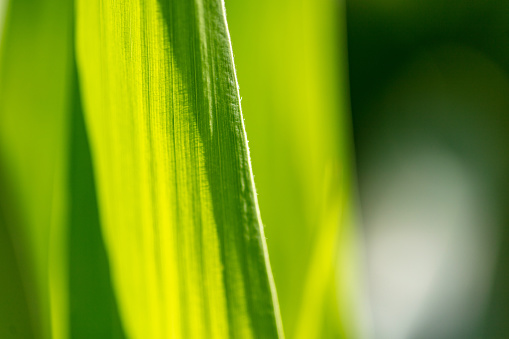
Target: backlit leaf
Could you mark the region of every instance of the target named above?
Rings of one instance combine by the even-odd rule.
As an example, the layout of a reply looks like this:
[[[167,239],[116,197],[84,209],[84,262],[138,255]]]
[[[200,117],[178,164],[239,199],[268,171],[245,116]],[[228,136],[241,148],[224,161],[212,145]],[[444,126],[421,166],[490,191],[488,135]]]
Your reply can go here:
[[[222,0],[171,1],[167,0],[119,1],[79,0],[77,7],[77,54],[87,128],[90,136],[92,155],[97,182],[99,209],[121,315],[128,336],[134,338],[275,338],[282,335],[277,301],[271,275],[251,170],[227,25]]]

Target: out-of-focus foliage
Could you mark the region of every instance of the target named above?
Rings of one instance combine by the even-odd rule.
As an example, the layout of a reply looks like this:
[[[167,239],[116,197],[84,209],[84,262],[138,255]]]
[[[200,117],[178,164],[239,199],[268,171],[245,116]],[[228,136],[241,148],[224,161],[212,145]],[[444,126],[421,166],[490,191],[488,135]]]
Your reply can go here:
[[[45,337],[61,338],[67,330],[67,303],[65,235],[65,223],[67,199],[67,171],[69,94],[71,90],[72,50],[72,2],[65,0],[49,0],[40,2],[22,1],[12,1],[7,8],[0,51],[0,153],[4,186],[6,190],[2,191],[2,208],[6,213],[13,214],[6,219],[12,221],[7,227],[15,244],[20,270],[24,283],[26,297],[30,302],[32,325],[36,334]]]
[[[34,336],[30,316],[30,312],[28,306],[21,276],[15,250],[11,242],[4,211],[0,211],[0,286],[3,290],[0,294],[0,317],[2,320],[0,324],[0,337],[5,338],[15,337],[24,338],[30,338]],[[0,189],[5,189],[5,185],[1,185]]]
[[[226,0],[226,6],[232,34],[233,48],[238,71],[243,106],[253,159],[253,166],[271,261],[280,302],[285,332],[289,338],[303,338],[354,337],[350,308],[340,320],[338,305],[352,306],[349,299],[353,294],[351,287],[353,267],[348,264],[338,270],[339,248],[352,255],[352,232],[348,225],[349,219],[350,178],[348,101],[346,94],[346,64],[343,46],[345,36],[343,3],[332,1],[263,1],[252,2]],[[350,255],[345,263],[354,263],[355,259]]]
[[[507,205],[509,198],[507,149],[509,144],[509,19],[509,2],[501,0],[401,1],[347,0],[348,34],[352,111],[362,210],[366,243],[368,294],[371,301],[369,311],[373,318],[373,336],[377,338],[506,338],[509,332],[508,307],[509,219]]]

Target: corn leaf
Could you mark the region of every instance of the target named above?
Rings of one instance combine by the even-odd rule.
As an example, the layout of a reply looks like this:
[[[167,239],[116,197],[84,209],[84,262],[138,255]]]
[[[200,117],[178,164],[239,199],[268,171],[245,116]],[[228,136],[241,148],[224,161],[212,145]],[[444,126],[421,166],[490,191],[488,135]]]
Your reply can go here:
[[[223,2],[219,0],[144,0],[77,0],[77,57],[85,114],[98,190],[98,199],[102,225],[122,320],[128,337],[137,338],[276,338],[282,336],[277,301],[271,275],[253,180]]]
[[[353,262],[350,223],[349,151],[350,145],[346,75],[344,15],[343,3],[329,0],[262,0],[254,2],[225,0],[232,34],[233,48],[237,63],[247,127],[252,153],[254,173],[258,187],[260,206],[266,228],[267,240],[286,335],[290,338],[354,338],[350,319],[344,315],[352,312],[349,297],[354,294],[350,288],[353,274],[351,265],[341,265],[342,249]],[[348,305],[349,311],[342,314],[342,305]]]

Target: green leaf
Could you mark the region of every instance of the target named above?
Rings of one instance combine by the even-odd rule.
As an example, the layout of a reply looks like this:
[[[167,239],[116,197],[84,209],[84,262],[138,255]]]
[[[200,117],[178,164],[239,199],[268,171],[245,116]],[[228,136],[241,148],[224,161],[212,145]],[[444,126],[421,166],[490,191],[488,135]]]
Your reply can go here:
[[[0,264],[7,280],[0,280],[0,301],[5,310],[0,308],[0,337],[45,338],[99,338],[123,337],[109,276],[108,265],[99,224],[91,162],[80,104],[73,50],[72,1],[47,0],[34,3],[29,1],[15,0],[10,7],[2,48],[0,80],[0,141],[0,226],[4,228],[6,234],[4,251],[0,251]]]
[[[346,69],[346,51],[343,2],[324,0],[276,0],[242,1],[226,0],[226,7],[229,15],[233,46],[237,64],[243,104],[253,160],[253,169],[257,184],[261,212],[264,217],[268,246],[286,334],[289,338],[317,338],[354,337],[352,330],[353,321],[346,316],[354,313],[350,298],[354,297],[354,267],[345,261],[354,262],[353,231],[350,221],[350,129]]]
[[[26,290],[35,337],[60,338],[67,336],[67,306],[65,228],[67,193],[67,120],[69,109],[69,90],[71,81],[72,41],[72,2],[67,0],[55,0],[37,1],[17,0],[11,1],[7,9],[0,54],[0,160],[5,180],[9,185],[9,192],[2,191],[2,209],[18,215],[9,217],[6,226],[14,239],[21,279]]]
[[[92,155],[97,182],[100,215],[122,319],[128,336],[134,338],[276,338],[282,336],[278,305],[272,280],[251,170],[227,25],[222,0],[170,0],[122,1],[77,0],[77,55],[87,128],[90,136]]]
[[[74,67],[74,77],[72,101],[74,105],[71,115],[70,132],[69,183],[68,232],[69,312],[69,336],[73,339],[106,338],[115,339],[126,338],[119,317],[116,300],[111,282],[109,264],[102,236],[91,157],[81,104],[78,82],[76,76],[76,67]]]

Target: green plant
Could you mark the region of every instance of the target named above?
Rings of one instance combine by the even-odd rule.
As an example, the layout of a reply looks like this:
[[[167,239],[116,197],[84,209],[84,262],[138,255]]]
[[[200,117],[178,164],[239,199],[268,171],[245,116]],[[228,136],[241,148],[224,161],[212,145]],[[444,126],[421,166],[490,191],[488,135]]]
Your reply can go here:
[[[0,255],[3,272],[12,279],[0,280],[0,333],[1,337],[72,338],[283,338],[283,330],[254,183],[223,0],[101,0],[11,0],[7,9],[0,53],[0,227],[5,245]],[[254,36],[262,53],[255,72],[265,69],[272,78],[246,86],[249,128],[253,136],[263,195],[262,213],[266,213],[278,287],[281,295],[286,329],[292,338],[346,335],[346,326],[338,322],[337,288],[344,279],[335,278],[338,225],[347,207],[348,185],[343,122],[338,112],[344,112],[342,100],[329,100],[341,86],[329,69],[336,55],[314,43],[317,36],[334,27],[335,15],[320,23],[321,12],[306,13],[313,5],[300,9],[294,19],[279,22],[303,34],[302,46],[297,34],[283,44],[269,36],[278,24],[260,9],[254,17],[272,23],[252,36],[236,24],[241,55]],[[260,91],[265,83],[277,100]],[[299,30],[302,17],[308,15],[308,26]],[[232,18],[239,19],[237,5],[232,4]],[[294,82],[294,87],[285,88],[284,79]],[[331,53],[325,66],[318,61]],[[266,175],[276,167],[276,176]],[[18,311],[9,313],[11,303]],[[319,11],[331,9],[320,4]],[[300,49],[303,54],[290,57]]]

